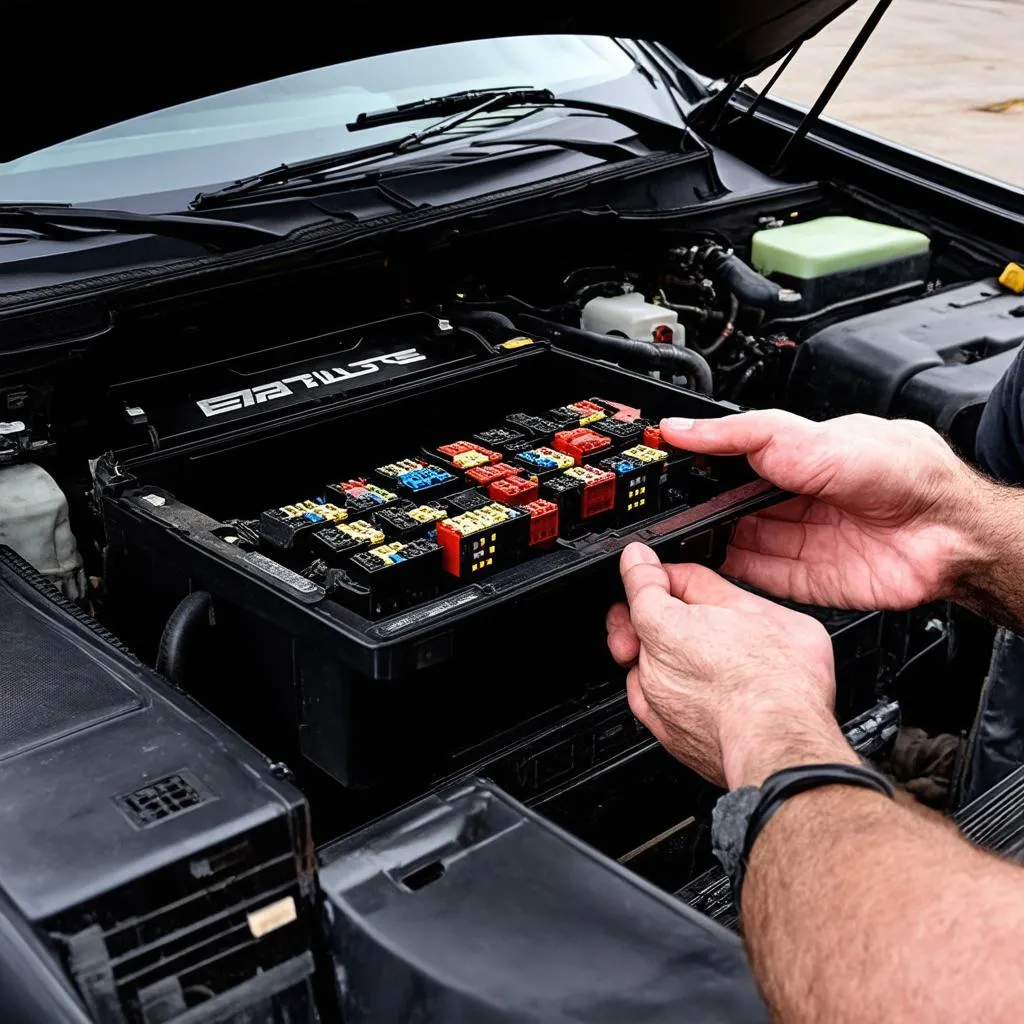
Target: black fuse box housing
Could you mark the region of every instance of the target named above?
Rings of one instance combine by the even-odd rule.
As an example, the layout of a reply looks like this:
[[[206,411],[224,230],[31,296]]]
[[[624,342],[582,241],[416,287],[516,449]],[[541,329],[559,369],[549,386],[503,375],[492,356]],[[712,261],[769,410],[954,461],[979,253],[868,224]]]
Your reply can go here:
[[[0,689],[5,703],[0,733],[0,803],[4,808],[4,840],[0,847],[0,915],[44,938],[48,952],[35,957],[35,973],[57,992],[70,984],[93,1019],[116,1024],[143,1024],[187,1018],[189,1024],[242,1022],[314,1021],[311,936],[315,906],[315,862],[305,798],[289,784],[277,779],[259,753],[152,672],[9,549],[0,546]]]
[[[546,550],[531,547],[520,564],[466,582],[441,573],[441,593],[431,592],[432,570],[415,574],[417,601],[405,610],[373,618],[375,576],[397,578],[403,572],[349,573],[343,591],[367,601],[346,606],[288,565],[226,541],[226,521],[290,502],[292,495],[314,493],[324,480],[358,479],[417,450],[479,435],[505,422],[521,431],[540,412],[597,394],[641,408],[649,415],[720,416],[735,408],[632,372],[536,344],[443,374],[414,388],[386,382],[371,400],[338,398],[297,423],[269,420],[247,431],[122,460],[104,487],[103,506],[109,541],[107,572],[118,577],[110,612],[119,632],[144,654],[156,650],[154,623],[192,589],[211,593],[216,623],[195,695],[265,751],[297,768],[312,765],[343,785],[367,787],[397,776],[425,783],[450,771],[449,759],[463,748],[613,679],[602,634],[604,612],[621,595],[617,555],[633,539],[643,540],[674,559],[713,561],[721,556],[735,518],[783,497],[753,476],[744,460],[724,460],[714,476],[692,477],[692,494],[650,518],[557,540]],[[234,481],[243,479],[247,506],[241,509]],[[410,438],[410,424],[420,424],[425,437]]]

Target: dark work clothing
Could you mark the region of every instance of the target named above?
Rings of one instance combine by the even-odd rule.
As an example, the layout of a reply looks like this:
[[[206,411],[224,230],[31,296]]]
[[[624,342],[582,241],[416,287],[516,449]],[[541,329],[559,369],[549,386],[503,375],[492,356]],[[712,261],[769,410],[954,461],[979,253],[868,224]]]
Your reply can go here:
[[[1024,762],[1024,639],[1003,628],[997,634],[990,667],[968,749],[963,791],[958,802],[962,804],[970,801],[995,784]],[[1001,481],[1010,484],[1024,484],[1024,352],[1023,348],[992,392],[981,419],[976,440],[976,453],[980,467]]]

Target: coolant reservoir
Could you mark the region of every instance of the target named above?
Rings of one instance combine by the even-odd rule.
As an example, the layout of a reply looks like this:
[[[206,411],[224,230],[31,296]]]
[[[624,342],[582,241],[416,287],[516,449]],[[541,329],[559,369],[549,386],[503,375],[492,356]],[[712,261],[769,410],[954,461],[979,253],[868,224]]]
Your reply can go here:
[[[584,305],[581,317],[581,328],[600,334],[611,334],[635,340],[674,344],[680,347],[683,343],[683,327],[679,324],[677,314],[673,311],[646,301],[640,293],[634,292],[616,296],[593,298]]]
[[[45,470],[35,464],[17,464],[0,469],[0,544],[9,546],[73,600],[80,601],[86,596],[87,586],[82,559],[70,527],[67,499],[55,481]]]

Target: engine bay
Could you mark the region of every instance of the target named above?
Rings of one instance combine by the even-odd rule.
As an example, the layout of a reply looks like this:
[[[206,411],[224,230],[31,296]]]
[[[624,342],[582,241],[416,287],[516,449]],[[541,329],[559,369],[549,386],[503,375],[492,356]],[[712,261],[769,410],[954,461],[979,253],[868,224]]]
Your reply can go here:
[[[88,354],[21,367],[0,383],[0,540],[165,679],[257,749],[277,778],[295,784],[308,800],[314,838],[329,862],[399,809],[477,777],[664,892],[732,928],[738,927],[709,846],[710,811],[718,791],[671,759],[633,717],[604,643],[603,614],[620,593],[615,560],[631,539],[648,542],[667,560],[719,564],[737,519],[787,497],[756,478],[743,460],[697,457],[667,447],[656,425],[664,415],[703,417],[778,405],[819,419],[854,412],[919,418],[944,432],[967,458],[986,395],[1024,341],[1024,299],[996,282],[1003,263],[943,230],[815,186],[794,186],[681,215],[603,217],[594,211],[512,224],[473,227],[265,282],[247,282],[125,312]],[[811,609],[833,636],[838,676],[837,714],[856,750],[885,762],[903,726],[959,736],[969,728],[992,638],[988,625],[944,604],[897,614]]]

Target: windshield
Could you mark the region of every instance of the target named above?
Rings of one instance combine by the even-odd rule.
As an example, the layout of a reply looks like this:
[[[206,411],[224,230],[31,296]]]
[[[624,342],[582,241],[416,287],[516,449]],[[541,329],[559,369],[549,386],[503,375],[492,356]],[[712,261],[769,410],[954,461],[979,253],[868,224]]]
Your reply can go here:
[[[359,114],[457,90],[521,85],[547,89],[559,94],[601,84],[629,75],[635,62],[612,38],[576,36],[521,36],[509,38],[455,43],[361,59],[288,76],[175,106],[116,124],[0,165],[0,201],[84,203],[215,185],[231,181],[273,166],[388,141],[440,119],[435,117],[349,133],[345,126]]]

